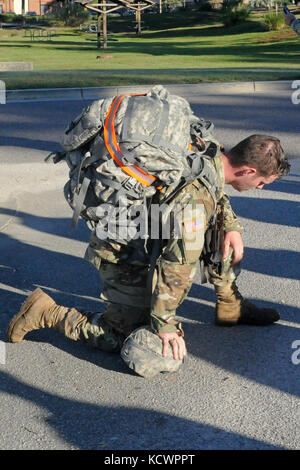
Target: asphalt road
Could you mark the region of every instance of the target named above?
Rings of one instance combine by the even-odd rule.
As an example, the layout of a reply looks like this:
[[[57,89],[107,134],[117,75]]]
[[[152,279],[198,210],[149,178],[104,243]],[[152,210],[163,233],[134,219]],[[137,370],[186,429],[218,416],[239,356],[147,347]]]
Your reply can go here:
[[[291,103],[291,85],[257,88],[254,92],[245,88],[233,88],[224,84],[217,89],[201,87],[177,87],[176,91],[189,99],[196,113],[211,119],[216,124],[216,135],[227,148],[251,133],[265,133],[279,136],[292,164],[291,175],[262,190],[241,194],[229,189],[233,206],[244,224],[245,257],[238,285],[244,296],[262,306],[271,306],[280,309],[281,319],[276,325],[264,328],[244,326],[221,328],[214,325],[214,293],[210,285],[200,285],[198,276],[187,299],[179,309],[178,315],[184,325],[188,354],[186,362],[178,374],[157,376],[148,381],[129,371],[118,355],[108,354],[71,341],[48,329],[32,332],[19,344],[4,344],[6,327],[27,294],[39,285],[61,304],[102,311],[104,305],[98,298],[101,287],[97,272],[82,259],[90,233],[82,221],[75,231],[70,226],[71,213],[63,197],[62,188],[68,174],[64,164],[55,165],[43,163],[44,156],[58,147],[59,136],[67,124],[90,100],[12,102],[0,106],[1,171],[0,176],[0,288],[2,308],[0,318],[0,384],[1,394],[0,449],[77,449],[122,450],[281,449],[300,449],[300,379],[299,205],[300,197],[299,120],[300,106]]]

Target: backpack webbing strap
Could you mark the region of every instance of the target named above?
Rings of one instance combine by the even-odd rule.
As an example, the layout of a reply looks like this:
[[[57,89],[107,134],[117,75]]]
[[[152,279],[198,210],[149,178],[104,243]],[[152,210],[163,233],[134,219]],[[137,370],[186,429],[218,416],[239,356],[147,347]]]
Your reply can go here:
[[[150,257],[150,264],[149,271],[147,275],[146,288],[146,295],[147,295],[150,300],[152,296],[153,278],[154,274],[158,258],[159,258],[162,245],[162,243],[160,239],[155,239],[153,243],[153,245]]]
[[[125,185],[126,183],[123,185],[121,183],[117,182],[105,177],[101,176],[101,180],[105,185],[110,187],[116,190],[117,192],[116,199],[118,200],[121,195],[125,194],[131,196],[132,198],[139,199],[140,195],[132,189],[130,189]]]
[[[82,210],[86,194],[91,180],[89,178],[85,177],[82,183],[80,191],[78,195],[76,194],[75,199],[74,197],[75,206],[74,213],[73,211],[72,225],[73,229],[77,224],[78,223],[78,219]]]
[[[120,149],[116,136],[114,121],[117,112],[122,101],[127,95],[117,96],[112,103],[107,114],[104,125],[104,129],[103,134],[106,147],[109,153],[115,162],[121,167],[123,171],[143,184],[147,186],[154,185],[156,181],[156,177],[147,173],[134,164],[132,165],[125,165],[122,160],[124,156]],[[157,189],[161,189],[161,186],[157,188]]]

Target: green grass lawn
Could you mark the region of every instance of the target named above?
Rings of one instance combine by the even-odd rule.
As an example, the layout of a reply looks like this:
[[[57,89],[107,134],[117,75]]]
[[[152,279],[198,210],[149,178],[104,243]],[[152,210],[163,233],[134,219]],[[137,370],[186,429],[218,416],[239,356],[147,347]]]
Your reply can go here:
[[[22,30],[16,31],[0,30],[0,61],[28,61],[34,64],[34,72],[1,72],[0,78],[6,82],[7,89],[120,85],[160,83],[196,83],[206,81],[263,80],[294,79],[299,77],[300,39],[288,26],[280,31],[265,32],[255,16],[245,24],[226,28],[213,16],[204,16],[199,18],[189,15],[184,27],[178,27],[178,20],[166,22],[167,27],[163,29],[146,29],[141,37],[137,37],[133,32],[118,32],[118,22],[109,20],[109,35],[108,50],[97,49],[95,35],[81,32],[73,28],[60,28],[50,42],[45,39],[30,40]]]

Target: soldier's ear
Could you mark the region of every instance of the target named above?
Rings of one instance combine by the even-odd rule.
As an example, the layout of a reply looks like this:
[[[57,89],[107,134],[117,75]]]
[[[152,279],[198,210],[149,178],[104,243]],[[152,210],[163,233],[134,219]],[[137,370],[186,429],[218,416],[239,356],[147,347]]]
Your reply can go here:
[[[245,166],[238,170],[234,173],[236,177],[245,176],[247,175],[254,176],[257,172],[256,168],[252,167]]]
[[[253,167],[247,167],[246,170],[246,174],[248,175],[252,175],[253,177],[256,173],[257,175],[257,169]]]

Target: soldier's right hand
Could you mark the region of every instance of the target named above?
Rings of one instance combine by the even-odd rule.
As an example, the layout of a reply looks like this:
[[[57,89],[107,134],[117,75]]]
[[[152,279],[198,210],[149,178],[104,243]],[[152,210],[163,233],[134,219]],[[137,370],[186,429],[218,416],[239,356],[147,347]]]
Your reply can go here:
[[[180,334],[173,332],[175,333],[161,333],[157,335],[162,339],[163,343],[163,347],[162,354],[165,357],[167,354],[168,349],[169,345],[171,346],[173,354],[174,359],[177,360],[182,360],[186,354],[186,347],[185,342],[183,338]]]
[[[290,25],[294,19],[296,19],[295,15],[291,14],[293,13],[287,13],[289,14],[284,14],[285,22],[289,27]]]
[[[232,263],[233,265],[239,263],[243,257],[244,249],[244,245],[241,233],[237,231],[230,231],[225,234],[225,235],[223,243],[223,259],[225,259],[232,254]]]

